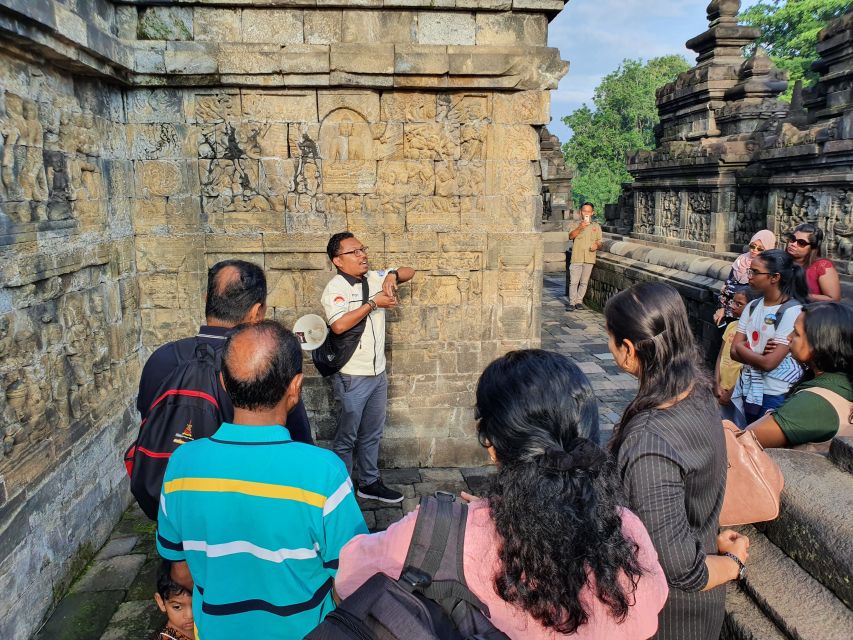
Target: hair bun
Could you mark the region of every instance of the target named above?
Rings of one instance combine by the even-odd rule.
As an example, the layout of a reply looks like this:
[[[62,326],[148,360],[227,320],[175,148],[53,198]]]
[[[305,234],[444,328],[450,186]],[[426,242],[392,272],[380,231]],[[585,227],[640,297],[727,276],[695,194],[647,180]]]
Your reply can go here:
[[[586,438],[575,438],[567,444],[565,449],[552,448],[535,457],[536,462],[543,470],[560,473],[570,472],[579,469],[584,469],[596,474],[607,460],[607,455],[601,448]]]

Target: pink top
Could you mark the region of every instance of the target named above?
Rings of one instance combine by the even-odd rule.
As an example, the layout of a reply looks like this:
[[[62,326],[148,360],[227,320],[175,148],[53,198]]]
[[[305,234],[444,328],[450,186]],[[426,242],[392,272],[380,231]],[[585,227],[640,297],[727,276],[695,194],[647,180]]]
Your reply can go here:
[[[622,510],[623,533],[639,545],[638,557],[640,564],[646,571],[641,577],[634,595],[636,599],[623,623],[619,624],[611,616],[605,605],[587,591],[586,596],[591,602],[589,621],[570,637],[547,629],[520,609],[501,599],[494,590],[493,581],[499,561],[497,533],[491,519],[487,501],[470,502],[465,535],[463,568],[468,587],[489,608],[493,624],[513,639],[531,640],[565,638],[584,640],[606,638],[610,640],[648,639],[657,631],[658,615],[668,597],[668,587],[647,531],[637,516],[627,509]],[[382,533],[356,536],[342,549],[335,586],[340,597],[347,597],[378,571],[395,579],[399,578],[415,526],[417,512],[412,512]]]
[[[819,278],[825,274],[830,269],[834,268],[833,263],[829,260],[824,258],[820,258],[813,263],[807,268],[805,273],[808,289],[810,294],[815,294],[820,295],[822,292],[819,283]]]

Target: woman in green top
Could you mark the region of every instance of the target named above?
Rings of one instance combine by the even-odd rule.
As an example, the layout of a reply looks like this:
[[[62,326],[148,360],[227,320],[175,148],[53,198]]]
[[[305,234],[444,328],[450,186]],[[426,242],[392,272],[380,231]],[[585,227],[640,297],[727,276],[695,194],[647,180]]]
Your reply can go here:
[[[773,413],[768,413],[748,427],[764,447],[801,447],[823,452],[827,450],[830,440],[837,435],[853,435],[853,343],[853,307],[837,302],[821,302],[806,305],[795,323],[790,339],[790,354],[813,372],[814,378],[797,385],[782,405]]]

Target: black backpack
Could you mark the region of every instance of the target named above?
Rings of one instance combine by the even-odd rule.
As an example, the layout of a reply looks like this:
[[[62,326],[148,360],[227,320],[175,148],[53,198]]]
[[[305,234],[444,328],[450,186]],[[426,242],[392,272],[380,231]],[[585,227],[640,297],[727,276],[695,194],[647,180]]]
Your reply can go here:
[[[124,459],[133,494],[144,513],[151,519],[156,521],[162,484],[168,460],[176,448],[183,443],[213,435],[223,422],[218,373],[221,365],[221,350],[216,350],[210,345],[195,339],[179,342],[176,347],[179,364],[160,386],[140,428],[136,442],[125,452]]]
[[[396,581],[382,573],[375,574],[328,615],[321,624],[306,636],[304,640],[508,640],[508,636],[494,627],[488,618],[490,610],[468,588],[463,575],[463,546],[467,514],[467,505],[456,502],[451,494],[437,492],[435,497],[422,498],[413,535],[400,579]]]
[[[367,320],[367,316],[357,324],[347,331],[341,334],[334,334],[329,326],[326,339],[322,344],[311,352],[313,362],[318,371],[323,377],[327,377],[339,371],[351,358],[358,346],[361,337],[365,329]],[[362,279],[362,305],[367,303],[369,299],[369,286],[366,274]]]

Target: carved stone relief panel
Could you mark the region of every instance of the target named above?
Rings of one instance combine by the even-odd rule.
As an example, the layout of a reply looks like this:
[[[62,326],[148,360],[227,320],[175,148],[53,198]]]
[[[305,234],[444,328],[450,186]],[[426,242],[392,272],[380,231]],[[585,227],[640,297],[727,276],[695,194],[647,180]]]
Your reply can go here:
[[[687,226],[686,239],[701,242],[710,242],[711,192],[698,192],[692,191],[687,193]]]
[[[637,191],[635,199],[635,229],[638,233],[649,234],[654,233],[655,220],[654,201],[654,193],[647,191]]]
[[[827,247],[829,255],[842,260],[853,260],[853,190],[849,189],[837,190],[831,201],[831,212],[827,224]]]
[[[767,204],[768,196],[765,190],[739,189],[737,193],[735,219],[732,231],[733,235],[733,240],[736,245],[746,245],[757,231],[766,228],[767,222]]]
[[[787,232],[799,224],[806,222],[819,224],[819,194],[815,191],[800,189],[795,190],[791,189],[778,194],[776,198],[777,204],[777,210],[776,214],[777,228],[774,230],[778,236]]]
[[[660,208],[657,214],[657,224],[661,235],[672,238],[676,238],[680,237],[681,217],[681,193],[671,190],[659,192],[659,198]]]

